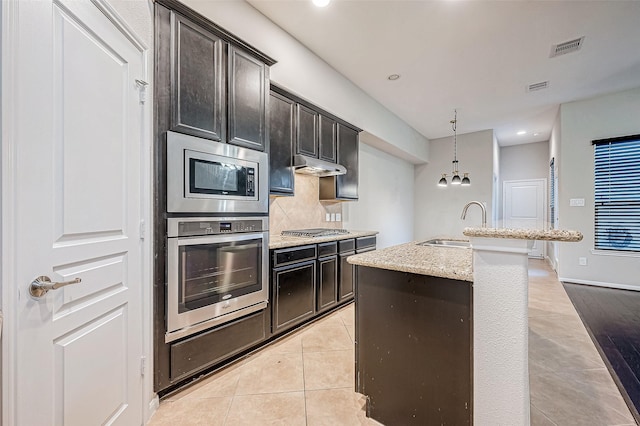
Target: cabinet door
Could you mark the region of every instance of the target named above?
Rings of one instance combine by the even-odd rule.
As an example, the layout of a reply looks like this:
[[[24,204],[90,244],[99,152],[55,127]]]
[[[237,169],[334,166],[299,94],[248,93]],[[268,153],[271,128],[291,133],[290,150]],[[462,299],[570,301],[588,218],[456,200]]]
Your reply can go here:
[[[270,193],[293,195],[294,191],[294,173],[292,161],[293,157],[294,125],[294,113],[295,103],[291,100],[276,93],[271,92],[269,103],[269,118],[270,122],[269,131],[270,186]]]
[[[267,133],[266,128],[268,77],[268,67],[262,62],[240,49],[230,46],[228,61],[228,143],[258,150],[264,151]]]
[[[334,255],[329,257],[321,258],[318,261],[319,272],[318,287],[318,311],[323,311],[337,304],[337,270],[338,272],[337,256]]]
[[[321,159],[332,162],[336,162],[336,152],[337,124],[335,120],[322,115],[319,115],[319,154]]]
[[[296,119],[297,124],[296,135],[296,153],[311,157],[318,158],[318,113],[315,111],[300,104],[297,104]]]
[[[274,333],[285,330],[310,318],[315,314],[316,287],[316,261],[312,260],[281,268],[273,269],[272,282],[272,294],[273,308],[272,319],[273,323],[272,328]]]
[[[223,62],[226,43],[216,36],[178,14],[172,13],[172,40],[171,95],[172,115],[171,130],[177,131],[218,141],[225,140],[225,116],[224,111],[225,89],[223,84],[225,80]]]
[[[336,198],[341,199],[358,199],[358,153],[359,137],[358,132],[344,125],[338,124],[338,142],[337,146],[338,152],[338,163],[346,167],[348,173],[336,177]]]
[[[344,253],[339,255],[340,262],[339,273],[338,300],[341,302],[353,298],[354,292],[354,286],[355,266],[347,262],[348,257],[355,254],[355,251]]]

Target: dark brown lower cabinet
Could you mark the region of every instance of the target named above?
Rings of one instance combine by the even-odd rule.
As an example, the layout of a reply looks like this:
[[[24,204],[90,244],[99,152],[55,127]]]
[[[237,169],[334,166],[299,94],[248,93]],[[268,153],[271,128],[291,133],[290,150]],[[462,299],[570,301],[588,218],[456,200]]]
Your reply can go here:
[[[472,381],[472,283],[443,278],[358,266],[356,270],[356,391],[366,395],[368,416],[385,425],[472,425],[473,386]]]
[[[341,302],[353,298],[354,292],[355,270],[355,266],[348,263],[348,257],[355,254],[355,250],[351,252],[347,252],[339,254],[339,272],[338,301]]]
[[[346,261],[349,256],[357,253],[375,249],[376,236],[365,237],[317,243],[270,250],[271,266],[271,332],[275,335],[297,326],[352,300],[354,296],[355,278],[355,267]]]
[[[317,311],[321,312],[331,308],[337,304],[338,256],[335,255],[334,255],[318,259],[318,271],[319,275],[318,284],[318,292]]]
[[[315,314],[316,296],[316,259],[278,268],[274,268],[272,274],[272,315],[273,333],[283,331],[311,318]]]

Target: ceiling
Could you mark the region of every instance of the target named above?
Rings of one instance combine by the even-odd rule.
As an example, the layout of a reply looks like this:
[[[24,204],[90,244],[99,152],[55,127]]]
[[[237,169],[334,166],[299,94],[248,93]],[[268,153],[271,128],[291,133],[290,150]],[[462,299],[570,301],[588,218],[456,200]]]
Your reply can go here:
[[[640,1],[584,1],[522,0],[500,1],[472,0],[409,1],[397,0],[333,0],[326,8],[317,8],[308,0],[248,0],[248,2],[359,87],[429,139],[450,136],[454,108],[458,111],[458,135],[493,128],[501,146],[549,140],[559,104],[632,88],[640,87]],[[583,37],[584,41],[579,51],[550,58],[552,45]],[[527,85],[549,81],[548,89],[528,92]],[[399,73],[399,80],[389,81],[387,76]]]

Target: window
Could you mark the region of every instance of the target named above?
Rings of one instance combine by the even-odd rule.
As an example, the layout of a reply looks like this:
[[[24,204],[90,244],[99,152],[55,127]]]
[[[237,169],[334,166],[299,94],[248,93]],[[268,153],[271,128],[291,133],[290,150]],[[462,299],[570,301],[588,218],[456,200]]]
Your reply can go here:
[[[640,252],[640,135],[593,141],[595,162],[595,249]]]

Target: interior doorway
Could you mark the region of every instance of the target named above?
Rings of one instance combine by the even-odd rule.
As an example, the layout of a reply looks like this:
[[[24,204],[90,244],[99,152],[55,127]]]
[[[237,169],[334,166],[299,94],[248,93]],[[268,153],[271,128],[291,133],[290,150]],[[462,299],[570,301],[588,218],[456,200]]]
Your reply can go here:
[[[544,229],[546,219],[547,179],[533,179],[529,180],[522,180],[504,181],[503,186],[503,215],[504,227],[509,228]],[[543,258],[545,254],[545,244],[541,241],[535,241],[529,253],[529,257],[539,258]]]

